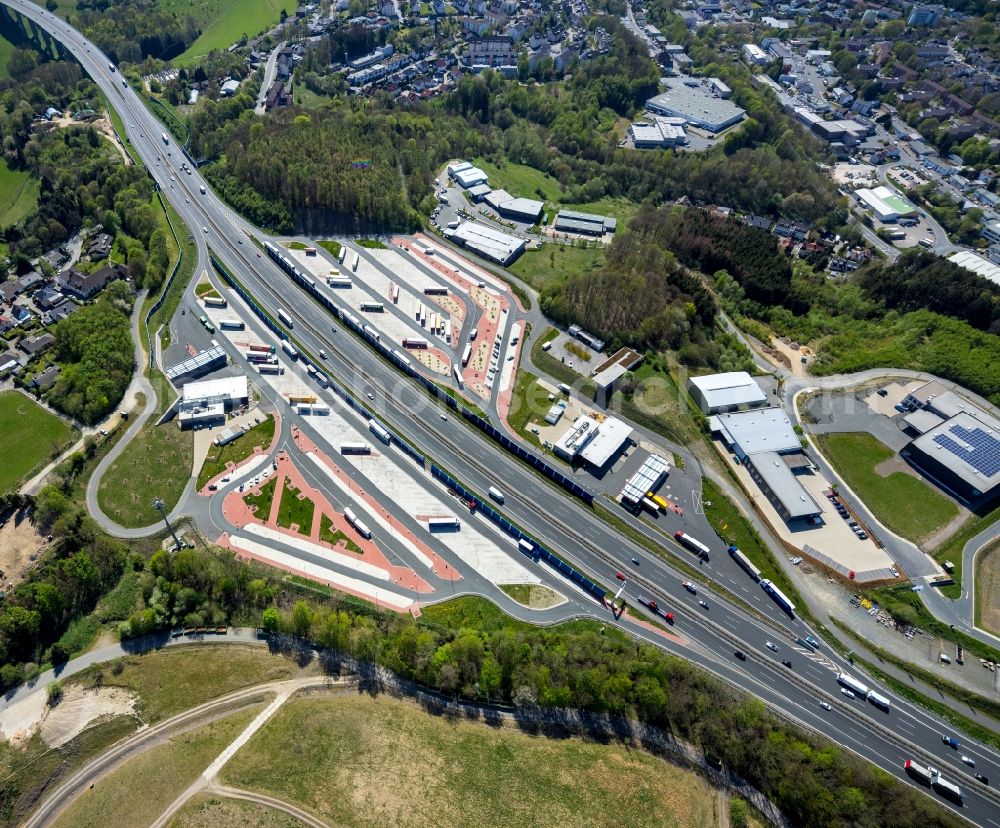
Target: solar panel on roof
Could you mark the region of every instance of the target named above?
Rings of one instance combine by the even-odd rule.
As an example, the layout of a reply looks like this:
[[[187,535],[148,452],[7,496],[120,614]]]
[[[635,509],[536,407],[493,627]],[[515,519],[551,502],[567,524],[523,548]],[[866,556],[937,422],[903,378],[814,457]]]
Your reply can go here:
[[[962,460],[974,469],[987,477],[991,477],[1000,472],[1000,442],[995,435],[981,428],[967,429],[956,424],[949,429],[950,434],[938,434],[933,438],[934,442]],[[967,445],[963,445],[950,435],[954,435]]]

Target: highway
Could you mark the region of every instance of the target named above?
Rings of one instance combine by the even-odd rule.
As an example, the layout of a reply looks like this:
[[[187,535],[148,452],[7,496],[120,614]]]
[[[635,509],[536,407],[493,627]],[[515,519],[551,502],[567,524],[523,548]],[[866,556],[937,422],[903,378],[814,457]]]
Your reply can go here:
[[[614,570],[628,571],[633,584],[628,591],[633,603],[640,591],[678,613],[677,634],[692,639],[690,647],[665,643],[662,637],[623,615],[621,625],[635,636],[668,649],[760,697],[775,709],[836,741],[903,780],[902,761],[911,757],[940,766],[966,793],[961,813],[977,824],[999,826],[1000,797],[968,776],[953,750],[942,747],[940,736],[949,730],[933,716],[879,688],[894,701],[891,713],[883,713],[861,701],[847,702],[838,692],[835,673],[848,665],[825,649],[809,655],[791,641],[810,632],[798,619],[783,618],[770,601],[756,601],[767,622],[707,589],[700,591],[711,607],[706,613],[680,585],[686,576],[668,562],[616,533],[591,510],[564,495],[453,416],[442,422],[429,399],[360,341],[342,330],[330,316],[267,260],[249,240],[248,232],[267,237],[238,218],[214,195],[195,169],[190,175],[179,170],[185,158],[171,137],[166,144],[161,138],[162,126],[97,49],[67,24],[26,0],[1,0],[59,37],[120,112],[130,142],[193,234],[199,249],[198,272],[207,266],[208,246],[271,313],[283,306],[295,320],[295,338],[315,354],[322,347],[330,353],[330,373],[361,399],[369,391],[375,395],[374,409],[398,433],[479,491],[498,484],[508,495],[504,510],[512,519],[589,574],[606,583],[614,579]],[[1000,754],[970,742],[961,749],[977,757],[977,771],[1000,780]],[[760,588],[748,579],[733,586],[752,600],[760,598]],[[736,646],[749,654],[746,663],[732,658]],[[610,620],[608,613],[595,602],[593,616]],[[771,640],[781,648],[773,655],[764,645]],[[827,713],[818,704],[825,697],[834,708]],[[467,577],[465,589],[477,590],[475,580]],[[792,670],[781,665],[780,658],[791,658]]]

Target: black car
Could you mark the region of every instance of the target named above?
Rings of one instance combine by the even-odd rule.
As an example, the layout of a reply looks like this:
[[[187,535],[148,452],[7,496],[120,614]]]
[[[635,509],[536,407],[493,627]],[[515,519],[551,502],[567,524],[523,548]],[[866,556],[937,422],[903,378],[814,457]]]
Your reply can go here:
[[[746,662],[747,658],[744,652],[740,650],[736,650],[733,655],[738,659]]]
[[[985,785],[989,786],[989,781],[987,777],[979,773],[976,773],[975,776],[976,779]]]
[[[782,660],[782,664],[786,667],[790,669],[792,668],[792,664],[791,664],[790,660]]]

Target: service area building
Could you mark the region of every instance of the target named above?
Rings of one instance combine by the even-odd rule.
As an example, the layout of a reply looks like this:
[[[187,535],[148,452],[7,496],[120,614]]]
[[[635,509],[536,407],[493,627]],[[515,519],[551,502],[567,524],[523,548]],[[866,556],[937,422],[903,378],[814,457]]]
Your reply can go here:
[[[705,415],[738,410],[744,408],[764,405],[767,401],[766,395],[757,382],[746,371],[722,373],[691,378],[688,382],[688,390]]]
[[[249,395],[248,380],[245,375],[188,383],[183,387],[181,399],[178,406],[178,421],[181,428],[210,426],[224,422],[226,413],[247,402]]]
[[[537,200],[515,197],[502,189],[496,189],[485,195],[483,201],[503,217],[520,222],[535,224],[540,218],[544,210],[544,203]]]
[[[595,369],[592,375],[596,390],[597,403],[605,406],[613,393],[616,383],[627,373],[634,370],[643,361],[643,355],[630,348],[623,347]]]
[[[227,364],[227,356],[225,350],[220,346],[213,346],[169,368],[165,372],[166,377],[175,384],[180,380],[186,377],[196,377],[217,369]]]
[[[602,469],[628,443],[633,430],[631,425],[612,417],[601,418],[581,414],[553,446],[553,453],[572,464],[578,457],[595,469]]]

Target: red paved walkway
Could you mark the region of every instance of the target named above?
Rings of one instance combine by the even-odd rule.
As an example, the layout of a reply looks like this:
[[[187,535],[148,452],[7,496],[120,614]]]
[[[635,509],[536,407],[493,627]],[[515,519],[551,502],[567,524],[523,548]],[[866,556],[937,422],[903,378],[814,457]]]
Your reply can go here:
[[[268,455],[274,450],[280,438],[281,428],[281,419],[278,413],[274,412],[275,427],[271,444],[266,447],[258,444],[253,448],[253,453],[238,464],[228,463],[226,470],[213,477],[198,493],[204,496],[212,496],[216,492],[208,490],[210,485],[217,485],[221,478],[230,475],[260,455]]]

